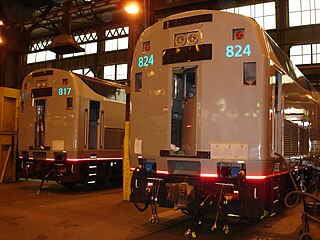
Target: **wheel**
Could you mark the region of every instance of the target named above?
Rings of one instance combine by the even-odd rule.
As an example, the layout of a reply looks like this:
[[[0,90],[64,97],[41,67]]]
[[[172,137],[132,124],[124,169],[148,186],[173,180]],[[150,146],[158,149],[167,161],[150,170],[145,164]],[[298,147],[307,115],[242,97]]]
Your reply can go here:
[[[300,235],[299,240],[312,240],[313,239],[311,235],[308,233],[304,233]]]
[[[300,201],[300,199],[297,194],[296,194],[293,192],[289,192],[285,197],[284,202],[285,206],[289,208],[293,208],[293,207],[297,206]]]

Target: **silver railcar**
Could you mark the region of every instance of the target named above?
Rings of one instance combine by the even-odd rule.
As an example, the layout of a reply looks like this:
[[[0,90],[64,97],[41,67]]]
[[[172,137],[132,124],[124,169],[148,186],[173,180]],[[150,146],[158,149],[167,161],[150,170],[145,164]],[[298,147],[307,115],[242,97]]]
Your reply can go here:
[[[44,68],[32,72],[25,77],[22,84],[19,126],[19,157],[21,166],[18,170],[18,177],[46,178],[55,180],[63,185],[73,185],[77,183],[100,183],[115,177],[120,177],[122,173],[122,153],[124,129],[125,97],[123,86],[114,82],[92,78],[58,69],[50,68]]]
[[[295,184],[289,180],[289,173],[292,173],[298,187],[304,190],[313,181],[312,162],[319,157],[319,94],[271,38],[253,19],[240,15],[210,10],[196,10],[173,15],[161,20],[145,30],[139,38],[135,49],[131,74],[130,143],[130,158],[131,166],[134,170],[131,189],[132,200],[137,203],[147,202],[151,191],[160,206],[179,208],[188,212],[196,212],[206,198],[217,203],[220,198],[227,199],[228,204],[224,206],[224,216],[244,216],[250,219],[259,219],[267,213],[274,214],[285,195]],[[160,189],[153,191],[154,186]]]

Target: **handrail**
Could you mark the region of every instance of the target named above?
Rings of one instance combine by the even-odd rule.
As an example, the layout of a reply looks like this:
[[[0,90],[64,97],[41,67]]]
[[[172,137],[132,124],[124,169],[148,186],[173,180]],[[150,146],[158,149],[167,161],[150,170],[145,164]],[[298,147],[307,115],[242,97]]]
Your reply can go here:
[[[288,172],[290,178],[294,187],[295,191],[299,191],[299,189],[294,179],[290,170],[290,167],[283,156],[281,154],[277,153],[274,154],[279,157],[285,165]]]

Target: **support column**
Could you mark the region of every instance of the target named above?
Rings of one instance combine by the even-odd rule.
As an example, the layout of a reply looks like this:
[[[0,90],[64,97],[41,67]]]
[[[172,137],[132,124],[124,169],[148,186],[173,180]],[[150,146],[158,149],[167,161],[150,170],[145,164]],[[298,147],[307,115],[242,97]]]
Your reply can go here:
[[[129,36],[128,59],[128,67],[126,95],[125,132],[124,142],[123,161],[123,200],[130,201],[130,189],[131,179],[132,173],[130,167],[129,148],[130,138],[129,134],[130,122],[129,123],[130,117],[130,97],[131,85],[130,81],[131,77],[131,72],[130,74],[131,69],[133,56],[136,43],[137,40],[144,28],[141,27],[142,23],[141,22],[141,15],[137,16],[132,16],[132,19],[129,18]]]

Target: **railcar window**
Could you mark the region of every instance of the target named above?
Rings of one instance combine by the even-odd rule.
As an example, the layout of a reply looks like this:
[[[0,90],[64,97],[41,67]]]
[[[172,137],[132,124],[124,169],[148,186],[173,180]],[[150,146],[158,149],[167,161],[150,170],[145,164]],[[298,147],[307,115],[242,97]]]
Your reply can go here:
[[[280,72],[278,71],[276,71],[276,78],[275,91],[276,91],[275,93],[276,97],[275,102],[276,106],[274,107],[277,109],[275,109],[277,113],[281,112],[282,105],[281,98],[282,92],[281,94],[282,90],[282,76]]]
[[[177,48],[173,48],[167,49],[163,51],[163,55],[162,64],[165,65],[175,63],[187,62],[192,61],[208,60],[212,59],[212,44],[204,44],[202,45],[190,46]]]
[[[73,108],[73,98],[67,98],[67,110],[72,110]]]
[[[88,109],[85,109],[84,120],[84,148],[87,149],[88,143]]]
[[[188,99],[194,97],[196,93],[196,89],[195,76],[195,72],[189,72],[188,74],[187,72],[186,79],[186,98]]]
[[[135,92],[141,92],[142,90],[142,73],[140,72],[141,73],[136,73],[135,76]]]
[[[197,23],[208,22],[212,22],[213,16],[212,18],[212,14],[202,14],[204,15],[200,15],[189,17],[188,17],[177,19],[166,21],[165,21],[163,25],[163,29],[167,29],[170,28],[183,26],[192,24]]]
[[[44,76],[53,75],[54,73],[54,71],[52,70],[47,70],[45,71],[41,71],[32,73],[32,78],[38,77],[40,76]]]
[[[32,98],[42,97],[51,96],[52,96],[52,88],[50,87],[48,88],[42,88],[36,89],[32,89],[31,94]]]
[[[178,80],[176,75],[173,76],[172,92],[172,99],[176,99],[178,91]]]
[[[245,62],[243,66],[243,84],[249,86],[256,85],[256,62]]]

